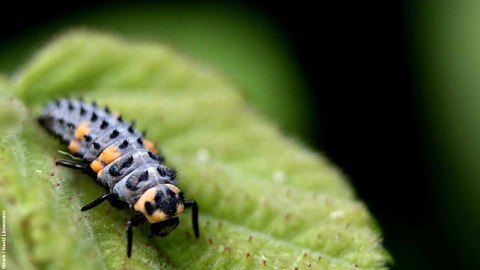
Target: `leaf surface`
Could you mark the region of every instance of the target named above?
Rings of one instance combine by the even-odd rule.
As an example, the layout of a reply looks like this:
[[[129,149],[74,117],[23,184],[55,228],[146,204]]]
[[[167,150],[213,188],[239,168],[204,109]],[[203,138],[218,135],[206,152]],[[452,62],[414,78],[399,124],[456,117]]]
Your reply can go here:
[[[58,38],[42,50],[11,79],[0,79],[2,134],[0,147],[1,191],[0,205],[8,215],[9,263],[24,269],[47,268],[120,269],[297,269],[385,269],[390,258],[381,245],[379,229],[363,203],[357,200],[344,175],[324,157],[307,149],[250,109],[232,85],[217,72],[185,58],[167,46],[122,40],[114,36],[86,31],[74,31]],[[200,208],[200,239],[194,238],[188,210],[181,218],[180,226],[166,238],[148,240],[148,225],[135,230],[132,259],[126,257],[125,221],[131,210],[117,210],[106,204],[84,213],[79,211],[81,206],[99,196],[104,191],[86,176],[54,165],[54,160],[62,157],[56,150],[66,148],[45,133],[35,122],[45,101],[64,96],[79,97],[108,106],[126,119],[135,120],[139,130],[147,129],[147,138],[156,142],[167,157],[167,164],[178,169],[180,177],[179,186],[188,197],[196,199]]]

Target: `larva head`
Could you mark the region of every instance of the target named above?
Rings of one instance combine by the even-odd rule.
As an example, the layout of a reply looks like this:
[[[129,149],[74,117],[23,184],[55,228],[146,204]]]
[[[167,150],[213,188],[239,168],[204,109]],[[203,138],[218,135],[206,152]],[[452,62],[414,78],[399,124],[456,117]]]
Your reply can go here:
[[[151,188],[144,192],[134,206],[135,210],[144,214],[148,221],[153,224],[161,222],[178,217],[180,215],[184,212],[184,202],[183,193],[175,186],[171,184],[160,184]]]

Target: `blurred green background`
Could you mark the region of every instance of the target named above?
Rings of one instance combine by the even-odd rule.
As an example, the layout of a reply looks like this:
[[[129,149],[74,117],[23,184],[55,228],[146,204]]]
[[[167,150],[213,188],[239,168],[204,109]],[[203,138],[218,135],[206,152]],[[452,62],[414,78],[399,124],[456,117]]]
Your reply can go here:
[[[29,10],[35,11],[27,16],[20,2],[4,8],[6,15],[1,18],[0,71],[11,76],[43,45],[60,32],[77,27],[83,27],[116,33],[129,38],[169,44],[183,54],[220,70],[238,86],[247,100],[256,110],[282,127],[286,133],[325,153],[351,178],[360,198],[366,202],[383,229],[386,247],[396,260],[392,269],[480,269],[480,258],[476,256],[480,247],[480,185],[478,178],[480,167],[480,80],[480,2],[462,0],[458,1],[390,1],[323,3],[319,6],[301,0],[293,3],[232,1],[140,1],[135,4],[115,1],[30,4]]]

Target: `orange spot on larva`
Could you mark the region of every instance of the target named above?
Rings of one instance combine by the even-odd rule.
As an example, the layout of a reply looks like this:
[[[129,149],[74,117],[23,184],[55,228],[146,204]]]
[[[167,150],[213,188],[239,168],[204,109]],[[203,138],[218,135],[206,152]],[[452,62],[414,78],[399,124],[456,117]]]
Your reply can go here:
[[[97,173],[103,169],[103,167],[102,163],[96,160],[94,160],[90,165],[91,169],[96,173]]]
[[[84,138],[84,136],[89,134],[90,132],[90,128],[88,123],[86,122],[82,122],[75,130],[75,135],[74,133],[75,138],[79,140],[83,138]]]
[[[144,146],[153,153],[156,154],[157,154],[157,151],[155,147],[155,143],[152,142],[148,140],[144,140],[143,143]]]
[[[98,159],[103,163],[106,165],[110,164],[113,161],[119,157],[120,157],[121,153],[117,150],[119,150],[117,146],[113,146],[113,145],[105,149],[100,155]]]
[[[73,140],[69,143],[69,144],[68,148],[70,152],[75,153],[77,152],[79,147],[80,147],[80,145],[77,141]]]

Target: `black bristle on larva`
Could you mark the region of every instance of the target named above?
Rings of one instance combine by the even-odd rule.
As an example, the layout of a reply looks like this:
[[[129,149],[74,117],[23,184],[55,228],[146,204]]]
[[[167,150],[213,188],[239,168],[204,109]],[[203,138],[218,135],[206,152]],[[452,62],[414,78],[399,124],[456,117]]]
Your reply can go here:
[[[83,116],[86,114],[86,111],[84,107],[82,105],[80,108],[80,115]]]
[[[128,128],[128,131],[132,134],[134,134],[134,129],[132,125],[131,124]]]
[[[96,101],[92,101],[91,105],[93,106],[91,107],[97,108],[97,104]]]
[[[74,110],[74,106],[72,102],[69,100],[68,103],[68,109],[69,111],[73,111]]]
[[[114,166],[110,167],[108,171],[110,175],[115,177],[119,176],[123,175],[122,174],[118,168]]]
[[[120,166],[111,166],[108,171],[110,175],[114,176],[118,176],[122,175],[122,172],[120,171],[127,169],[133,164],[134,160],[133,156],[131,156],[128,158],[120,164],[118,165]]]
[[[92,112],[92,115],[90,119],[91,122],[96,122],[98,118],[98,115],[94,112]]]
[[[169,178],[175,179],[176,175],[176,171],[175,170],[171,168],[165,167],[166,176],[171,177]]]
[[[138,137],[136,141],[137,141],[138,144],[143,145],[143,139],[140,137]]]
[[[132,179],[131,178],[127,180],[125,184],[126,188],[127,188],[132,191],[137,191],[139,188],[136,184],[132,183]]]
[[[73,129],[75,128],[75,126],[72,122],[68,122],[67,125],[68,128]]]
[[[84,135],[84,138],[86,142],[91,142],[92,141],[92,137],[88,135]]]
[[[122,122],[123,122],[123,119],[121,115],[120,114],[117,118],[117,121]]]
[[[130,143],[126,140],[124,140],[119,146],[120,149],[125,149],[129,144]]]
[[[109,123],[105,120],[103,120],[100,126],[100,129],[106,129],[109,125]]]
[[[148,151],[148,154],[150,158],[154,160],[158,160],[158,156],[153,153],[150,151]]]
[[[134,156],[130,156],[122,165],[123,168],[128,168],[132,165],[134,160],[133,157]]]
[[[119,132],[119,131],[115,129],[114,129],[111,134],[110,137],[112,139],[116,138],[117,136],[118,138]]]
[[[143,172],[140,177],[139,176],[138,182],[143,182],[148,181],[149,175],[148,170],[144,172]]]
[[[98,149],[96,150],[100,149],[101,145],[99,143],[95,142],[93,144],[94,149]]]
[[[105,112],[109,114],[110,112],[110,110],[108,106],[105,106],[104,109]]]
[[[161,166],[157,167],[157,170],[161,177],[162,175],[162,177],[166,176],[166,172],[164,167],[159,167]]]

